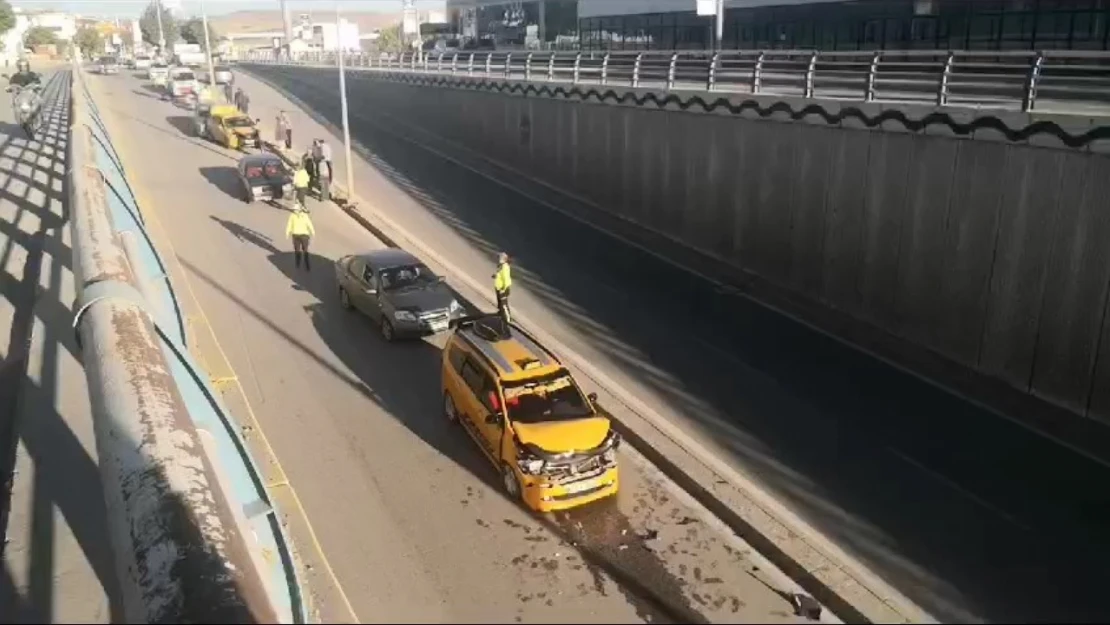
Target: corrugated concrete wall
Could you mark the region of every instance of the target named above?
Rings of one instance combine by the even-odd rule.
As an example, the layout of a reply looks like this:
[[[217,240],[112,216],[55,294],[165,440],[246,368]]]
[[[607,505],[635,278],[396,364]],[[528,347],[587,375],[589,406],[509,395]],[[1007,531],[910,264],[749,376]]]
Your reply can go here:
[[[1110,266],[1110,156],[1082,151],[932,134],[831,126],[817,118],[814,123],[710,114],[404,84],[363,76],[350,82],[352,102],[396,116],[589,199],[606,210],[681,240],[686,244],[977,370],[1071,409],[1110,422],[1110,357],[1110,331],[1105,332]],[[326,73],[331,84],[334,70],[258,68],[260,72]]]

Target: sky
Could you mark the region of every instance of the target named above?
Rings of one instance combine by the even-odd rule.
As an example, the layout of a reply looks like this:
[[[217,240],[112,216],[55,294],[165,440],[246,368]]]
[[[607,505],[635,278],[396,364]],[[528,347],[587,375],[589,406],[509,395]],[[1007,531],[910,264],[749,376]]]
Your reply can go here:
[[[109,17],[130,17],[139,15],[151,0],[8,0],[13,6],[37,9],[53,9],[85,15]],[[280,6],[279,0],[204,0],[203,4],[209,15],[213,15],[243,10],[278,10]],[[401,10],[402,0],[339,0],[346,11],[371,11],[396,12]],[[289,7],[295,11],[301,9],[306,10],[324,7],[331,9],[335,6],[335,0],[288,0]],[[183,12],[190,14],[200,12],[201,0],[177,0]],[[443,9],[445,0],[417,0],[417,9]],[[173,0],[163,0],[167,6],[173,5]]]

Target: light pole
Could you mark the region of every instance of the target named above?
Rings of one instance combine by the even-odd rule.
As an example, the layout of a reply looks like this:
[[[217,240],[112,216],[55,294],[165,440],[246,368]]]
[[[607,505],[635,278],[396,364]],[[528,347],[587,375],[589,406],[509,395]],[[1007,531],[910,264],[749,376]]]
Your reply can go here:
[[[165,59],[165,45],[166,45],[163,26],[162,13],[162,5],[161,0],[157,0],[155,4],[155,9],[157,20],[159,35],[159,53],[163,58],[163,62]]]
[[[348,105],[345,74],[344,49],[341,26],[340,7],[341,0],[336,0],[336,28],[338,47],[338,60],[340,84],[341,106],[342,121],[344,136],[344,144],[346,164],[346,178],[348,194],[348,203],[354,203],[354,187],[352,154],[349,126]]]
[[[209,27],[205,7],[205,2],[201,0],[200,5],[202,16],[202,26],[204,30],[204,37],[206,52],[206,56],[209,73],[209,87],[210,91],[214,91],[216,87],[216,83],[212,53],[210,42]]]
[[[722,40],[723,40],[724,20],[724,0],[716,0],[715,31],[715,44],[716,51],[721,51],[723,47]]]

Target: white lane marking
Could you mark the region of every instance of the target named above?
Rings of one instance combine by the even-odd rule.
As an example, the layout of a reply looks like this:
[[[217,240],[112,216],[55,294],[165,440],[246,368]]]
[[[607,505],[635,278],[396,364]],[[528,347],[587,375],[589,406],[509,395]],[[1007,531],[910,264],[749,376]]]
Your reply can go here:
[[[1020,521],[1014,516],[986,500],[942,474],[926,466],[898,449],[888,446],[885,450],[924,473],[928,476],[963,495],[985,509],[998,515],[1017,527],[1027,532],[1032,532],[1032,528]]]

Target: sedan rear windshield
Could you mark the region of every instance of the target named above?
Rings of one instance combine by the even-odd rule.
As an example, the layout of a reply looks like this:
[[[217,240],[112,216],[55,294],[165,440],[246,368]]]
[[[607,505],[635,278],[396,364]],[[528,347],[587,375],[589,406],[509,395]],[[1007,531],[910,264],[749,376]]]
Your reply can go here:
[[[154,63],[152,66],[153,69],[167,69],[168,65],[161,63]]]
[[[173,78],[176,81],[188,81],[195,80],[195,75],[190,72],[182,72],[174,75]]]
[[[508,418],[512,421],[526,424],[579,419],[592,416],[592,412],[570,375],[564,372],[541,378],[523,381],[503,382],[503,388]]]

